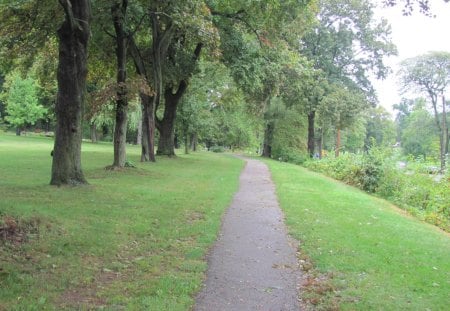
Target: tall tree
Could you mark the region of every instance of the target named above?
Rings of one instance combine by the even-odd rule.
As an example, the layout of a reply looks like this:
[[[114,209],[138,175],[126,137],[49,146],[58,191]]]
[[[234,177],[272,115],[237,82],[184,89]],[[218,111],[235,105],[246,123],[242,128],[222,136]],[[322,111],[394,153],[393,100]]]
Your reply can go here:
[[[302,53],[312,61],[315,69],[320,69],[330,84],[339,81],[350,88],[359,89],[365,92],[366,96],[370,101],[375,102],[374,91],[368,76],[372,73],[378,78],[384,78],[389,70],[383,62],[383,58],[396,53],[396,49],[390,40],[390,27],[385,20],[375,21],[373,12],[374,6],[372,2],[359,0],[355,1],[345,0],[319,0],[320,9],[317,25],[306,34],[303,40]],[[309,127],[314,128],[316,104],[308,115]],[[313,142],[314,137],[309,137],[308,141]],[[311,145],[309,152],[313,153]],[[315,134],[311,130],[310,135]]]
[[[112,19],[115,31],[117,70],[117,83],[115,115],[114,146],[114,158],[112,166],[121,168],[125,166],[126,158],[126,143],[128,103],[127,78],[127,54],[129,33],[126,28],[126,16],[128,4],[128,0],[122,0],[112,4],[111,11]]]
[[[90,33],[90,23],[91,13],[89,0],[58,0],[64,11],[64,21],[58,31],[59,45],[59,60],[57,77],[58,83],[58,90],[56,106],[56,122],[55,141],[53,153],[52,171],[50,185],[78,185],[87,183],[81,167],[81,150],[82,132],[81,128],[82,114],[82,109],[85,97],[85,93],[87,70],[87,50]]]
[[[445,155],[448,137],[446,119],[446,103],[444,95],[450,84],[450,52],[429,52],[429,53],[408,59],[402,62],[399,73],[402,85],[404,90],[412,90],[426,95],[430,101],[434,114],[435,122],[439,133],[441,172],[445,169],[446,163],[446,159]]]

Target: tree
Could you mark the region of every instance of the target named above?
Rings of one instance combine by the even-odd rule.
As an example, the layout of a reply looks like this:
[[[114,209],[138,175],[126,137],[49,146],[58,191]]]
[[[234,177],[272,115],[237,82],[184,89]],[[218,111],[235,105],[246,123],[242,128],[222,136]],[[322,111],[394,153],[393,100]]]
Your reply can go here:
[[[377,146],[384,146],[384,147],[393,145],[395,138],[395,128],[393,120],[391,115],[386,109],[380,106],[370,109],[367,117],[366,118],[367,120],[364,146],[367,151],[375,144]]]
[[[433,118],[430,114],[420,102],[414,107],[415,108],[405,120],[405,127],[402,134],[402,143],[403,153],[407,155],[412,155],[415,157],[421,156],[425,159],[433,152],[433,139],[436,135],[437,130]]]
[[[341,149],[341,131],[349,127],[360,117],[361,113],[364,109],[368,108],[369,104],[361,91],[349,89],[345,85],[339,84],[332,84],[327,95],[323,99],[319,111],[323,123],[327,123],[334,127],[336,133],[335,148],[335,156],[338,157]]]
[[[36,121],[44,117],[47,111],[48,110],[38,103],[37,88],[35,81],[30,78],[23,79],[17,74],[13,74],[11,84],[8,91],[8,95],[6,101],[6,112],[7,114],[5,118],[8,122],[17,128],[16,134],[19,135],[23,127],[28,124],[34,125]]]
[[[222,55],[222,60],[230,70],[237,85],[242,89],[247,102],[251,105],[254,112],[264,119],[265,126],[262,156],[271,157],[271,153],[274,134],[276,117],[272,112],[277,110],[271,106],[279,103],[279,99],[274,100],[278,94],[283,75],[283,69],[292,64],[298,49],[299,40],[311,22],[314,11],[313,6],[313,1],[276,1],[211,1],[211,9],[215,24],[220,31]]]
[[[117,80],[116,103],[115,112],[116,110],[114,137],[114,158],[112,166],[121,168],[125,166],[126,158],[126,143],[128,102],[127,77],[127,52],[129,35],[126,28],[126,17],[128,2],[127,0],[122,0],[112,4],[111,11],[112,19],[115,31],[117,70]]]
[[[397,129],[397,134],[396,136],[397,142],[401,142],[402,133],[404,129],[406,126],[406,119],[410,114],[415,104],[415,101],[410,99],[402,98],[401,102],[398,104],[394,104],[393,106],[394,110],[398,111],[395,118],[395,121]],[[424,100],[422,99],[417,99],[420,100]]]
[[[431,16],[431,5],[429,0],[383,0],[383,3],[387,6],[403,5],[403,14],[406,15],[411,15],[416,8],[418,8],[420,12],[428,16]],[[449,2],[450,0],[442,0],[445,2]]]
[[[375,103],[374,90],[369,78],[369,73],[373,73],[378,78],[384,78],[390,70],[384,65],[383,58],[396,53],[396,49],[390,40],[390,27],[385,19],[375,22],[373,11],[374,5],[369,1],[353,1],[343,0],[339,1],[329,0],[319,0],[320,10],[317,25],[310,30],[304,37],[301,52],[313,62],[314,68],[321,71],[327,81],[331,84],[338,82],[345,84],[348,88],[362,90],[369,101]],[[315,116],[319,103],[314,103],[308,113],[309,128],[314,129]],[[310,130],[309,135],[309,153],[313,155],[314,130]]]
[[[450,84],[450,52],[429,52],[429,53],[405,60],[401,63],[401,67],[399,74],[403,90],[411,90],[426,95],[430,101],[433,110],[435,122],[439,133],[440,155],[440,161],[441,171],[445,170],[446,162],[445,155],[448,137],[447,130],[447,126],[446,103],[444,95]]]
[[[87,50],[90,33],[90,20],[91,16],[89,0],[58,0],[64,11],[64,21],[58,30],[59,46],[59,60],[57,76],[58,84],[58,89],[56,105],[56,121],[55,142],[53,152],[52,173],[50,185],[78,185],[87,183],[81,167],[81,152],[82,132],[81,128],[82,114],[82,109],[85,98],[85,94],[87,70]]]

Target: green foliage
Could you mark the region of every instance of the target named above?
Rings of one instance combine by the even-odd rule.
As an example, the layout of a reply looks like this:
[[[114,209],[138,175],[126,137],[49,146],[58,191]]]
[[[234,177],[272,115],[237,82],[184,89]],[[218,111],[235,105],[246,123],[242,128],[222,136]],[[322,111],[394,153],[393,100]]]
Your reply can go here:
[[[384,77],[389,70],[382,61],[384,56],[396,54],[396,48],[391,41],[389,25],[385,19],[375,21],[374,14],[374,2],[361,0],[351,1],[319,0],[320,11],[318,23],[306,34],[303,40],[302,53],[313,62],[316,69],[321,69],[329,81],[333,83],[338,81],[352,88],[356,86],[367,94],[373,91],[368,75],[371,71],[378,77]]]
[[[221,153],[225,151],[225,148],[222,146],[212,146],[210,149],[210,151],[217,153]]]
[[[37,90],[36,84],[34,80],[30,78],[23,79],[17,74],[13,74],[10,78],[10,84],[7,90],[6,101],[6,111],[7,115],[4,119],[18,128],[20,128],[28,124],[34,125],[36,121],[44,117],[47,111],[48,110],[38,103]]]
[[[395,125],[393,121],[390,113],[386,111],[386,109],[379,105],[378,107],[370,109],[369,113],[367,118],[365,144],[365,148],[368,149],[376,146],[383,147],[392,146],[395,142]]]
[[[438,136],[436,125],[432,117],[428,111],[423,108],[416,108],[405,120],[405,125],[402,134],[402,148],[405,155],[412,155],[415,157],[423,156],[425,158],[430,155],[438,153],[438,151],[433,149],[433,142]]]
[[[309,161],[304,164],[307,168],[323,173],[338,180],[357,187],[367,192],[376,194],[391,201],[420,218],[440,227],[446,231],[450,231],[450,190],[448,186],[448,177],[444,177],[438,182],[433,180],[433,175],[429,177],[429,170],[424,170],[425,164],[411,170],[408,165],[408,171],[399,170],[390,150],[373,148],[366,154],[344,154],[337,158],[326,158],[322,160]]]
[[[275,128],[272,146],[272,158],[282,161],[298,164],[302,164],[307,158],[306,142],[305,140],[307,128],[303,114],[294,109],[286,109],[286,110],[282,117],[278,118],[275,123]]]

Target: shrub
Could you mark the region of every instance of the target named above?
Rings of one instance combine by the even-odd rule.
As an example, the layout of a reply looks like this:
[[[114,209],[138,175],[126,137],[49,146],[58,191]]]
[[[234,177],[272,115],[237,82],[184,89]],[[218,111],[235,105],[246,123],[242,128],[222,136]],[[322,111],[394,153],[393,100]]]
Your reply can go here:
[[[221,146],[212,146],[211,148],[210,146],[210,151],[217,153],[221,153],[225,151],[225,148]]]
[[[389,200],[420,218],[450,232],[450,198],[449,177],[445,176],[437,183],[429,174],[430,164],[419,160],[410,164],[411,170],[403,171],[397,168],[391,153],[387,150],[382,150],[374,148],[364,155],[344,154],[341,157],[307,161],[304,166],[312,170],[323,173],[331,177],[357,187],[367,192],[372,193]]]

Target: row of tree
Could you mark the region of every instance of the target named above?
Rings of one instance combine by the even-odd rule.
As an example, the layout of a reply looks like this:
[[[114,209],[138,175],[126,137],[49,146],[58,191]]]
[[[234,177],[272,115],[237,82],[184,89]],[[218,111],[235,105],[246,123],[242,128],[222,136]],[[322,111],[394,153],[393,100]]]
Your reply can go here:
[[[307,152],[309,156],[320,155],[329,133],[333,132],[337,156],[341,147],[342,131],[357,126],[370,107],[375,106],[376,98],[369,78],[371,74],[383,79],[389,71],[382,58],[396,53],[395,47],[390,40],[390,28],[385,20],[376,21],[373,17],[374,4],[368,1],[296,0],[245,1],[187,0],[160,1],[114,0],[0,1],[2,26],[0,32],[0,71],[4,74],[26,72],[33,67],[34,77],[39,83],[42,101],[50,114],[54,112],[56,122],[51,185],[86,183],[81,166],[82,114],[94,131],[106,113],[113,113],[114,136],[114,157],[112,167],[124,167],[126,160],[126,142],[129,114],[139,115],[139,137],[142,147],[141,161],[155,161],[155,154],[174,156],[176,138],[183,138],[186,147],[195,147],[200,138],[206,145],[223,144],[239,147],[249,145],[263,137],[262,155],[272,157],[274,149],[293,148],[301,149],[298,131],[307,123]],[[406,11],[417,5],[427,12],[427,1],[403,1]],[[397,1],[385,1],[385,5],[395,5]],[[155,149],[155,136],[159,143]]]

